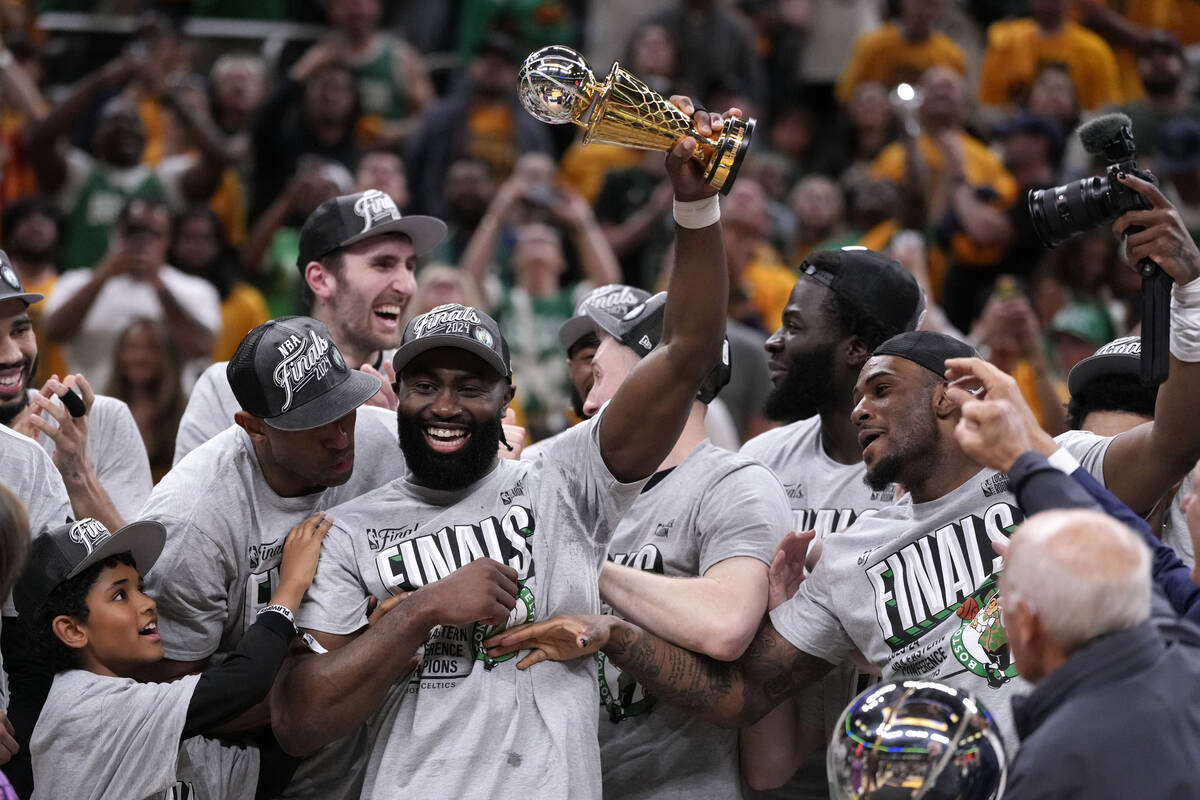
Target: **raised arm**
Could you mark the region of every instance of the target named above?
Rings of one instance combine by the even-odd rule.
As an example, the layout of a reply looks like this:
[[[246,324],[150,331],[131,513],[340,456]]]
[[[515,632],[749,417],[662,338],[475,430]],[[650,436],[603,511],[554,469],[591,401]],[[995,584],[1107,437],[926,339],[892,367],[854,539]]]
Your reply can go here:
[[[1120,180],[1152,202],[1152,209],[1127,212],[1118,219],[1112,228],[1120,236],[1131,226],[1141,226],[1143,230],[1129,234],[1126,240],[1128,263],[1135,264],[1142,258],[1152,258],[1175,282],[1171,307],[1171,354],[1169,379],[1159,388],[1153,420],[1116,437],[1107,450],[1104,463],[1105,484],[1120,499],[1140,514],[1149,511],[1168,488],[1183,477],[1200,458],[1200,414],[1196,414],[1196,399],[1200,394],[1200,281],[1200,252],[1175,208],[1154,185],[1130,175]]]
[[[563,616],[509,630],[485,642],[489,655],[496,656],[527,649],[532,650],[517,666],[523,670],[543,660],[567,661],[602,650],[609,659],[644,686],[648,692],[697,717],[723,727],[744,727],[754,723],[778,704],[824,676],[834,665],[795,647],[776,630],[768,618],[764,618],[753,641],[738,662],[720,662],[669,643],[620,618],[609,615]]]
[[[702,219],[688,218],[688,210],[716,201],[716,190],[703,181],[699,164],[691,157],[697,143],[690,138],[682,138],[667,156],[667,169],[674,189],[677,208],[675,268],[672,272],[661,340],[658,346],[636,366],[611,401],[599,424],[599,444],[607,467],[619,481],[634,481],[650,475],[668,454],[682,430],[701,382],[720,357],[728,304],[729,281],[719,221],[700,227],[686,227],[678,222],[682,215],[688,225],[704,224]],[[683,112],[693,115],[694,126],[702,136],[718,135],[725,125],[720,116],[695,110],[689,99],[675,96],[673,100]]]

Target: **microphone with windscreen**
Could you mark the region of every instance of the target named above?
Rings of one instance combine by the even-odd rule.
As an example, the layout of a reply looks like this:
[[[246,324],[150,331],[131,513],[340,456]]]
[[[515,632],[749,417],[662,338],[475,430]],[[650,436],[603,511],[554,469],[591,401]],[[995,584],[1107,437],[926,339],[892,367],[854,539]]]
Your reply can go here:
[[[1085,150],[1093,156],[1103,157],[1107,165],[1104,175],[1087,177],[1068,184],[1047,189],[1030,190],[1028,197],[1028,206],[1036,233],[1046,246],[1052,248],[1083,232],[1102,226],[1109,226],[1126,211],[1152,208],[1148,200],[1118,180],[1118,175],[1129,173],[1157,185],[1157,180],[1149,171],[1138,168],[1131,120],[1125,114],[1113,113],[1100,116],[1081,126],[1077,132]],[[1152,259],[1142,259],[1136,266],[1142,278],[1142,335],[1141,380],[1145,385],[1157,385],[1166,380],[1169,369],[1169,308],[1172,280]],[[1127,233],[1136,233],[1142,229],[1138,226],[1129,226]]]

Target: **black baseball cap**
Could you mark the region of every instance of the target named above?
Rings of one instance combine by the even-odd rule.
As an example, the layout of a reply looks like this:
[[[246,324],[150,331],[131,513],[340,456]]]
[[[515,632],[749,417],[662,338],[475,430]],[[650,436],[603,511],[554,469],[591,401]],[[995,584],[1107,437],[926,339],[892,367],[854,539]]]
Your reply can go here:
[[[44,296],[39,293],[33,293],[25,291],[13,266],[8,256],[4,251],[0,249],[0,301],[11,299],[19,299],[24,301],[27,307],[42,300]]]
[[[387,233],[400,233],[409,236],[416,255],[423,255],[431,250],[447,236],[447,226],[442,220],[428,216],[402,216],[391,197],[381,191],[373,189],[328,199],[309,215],[300,231],[297,266],[302,272],[309,262],[316,261],[331,253],[363,240]]]
[[[1137,336],[1130,336],[1116,339],[1099,348],[1094,354],[1080,361],[1070,370],[1067,381],[1070,395],[1078,395],[1087,384],[1098,378],[1119,375],[1140,376],[1141,348],[1141,338]]]
[[[972,346],[948,335],[932,331],[908,331],[892,337],[878,346],[872,353],[872,357],[890,355],[906,359],[928,369],[944,379],[946,369],[945,361],[952,358],[979,357],[978,353]]]
[[[313,429],[340,419],[356,409],[378,392],[381,386],[379,378],[348,367],[325,325],[312,317],[293,316],[271,320],[254,328],[244,337],[227,366],[228,380],[242,409],[277,429],[295,431]]]
[[[911,331],[916,328],[925,310],[925,299],[916,281],[898,260],[877,252],[858,247],[850,247],[837,250],[823,250],[811,254],[798,266],[801,274],[825,286],[868,316],[880,322],[885,328],[896,332]]]
[[[615,316],[599,306],[589,306],[584,310],[595,325],[643,358],[657,346],[662,336],[667,298],[667,292],[661,292],[630,309],[621,317]],[[721,358],[705,378],[698,393],[698,399],[706,403],[710,402],[729,381],[731,376],[730,344],[726,337],[723,343]]]
[[[48,530],[33,540],[26,564],[14,589],[13,597],[18,613],[22,615],[31,614],[44,603],[55,588],[95,564],[111,556],[127,552],[131,554],[140,573],[144,575],[152,567],[164,547],[166,532],[163,524],[153,521],[132,522],[112,534],[100,521],[85,517]]]
[[[511,376],[510,355],[507,343],[494,319],[484,312],[474,307],[452,303],[439,306],[412,319],[406,327],[399,347],[393,357],[393,367],[398,377],[412,359],[429,350],[442,347],[462,349],[479,357],[503,377]]]
[[[561,326],[558,333],[559,343],[568,351],[584,337],[595,330],[595,324],[586,309],[593,307],[601,309],[618,318],[623,317],[630,309],[650,299],[650,293],[642,289],[622,284],[608,284],[594,289],[582,298],[576,306],[572,317]]]

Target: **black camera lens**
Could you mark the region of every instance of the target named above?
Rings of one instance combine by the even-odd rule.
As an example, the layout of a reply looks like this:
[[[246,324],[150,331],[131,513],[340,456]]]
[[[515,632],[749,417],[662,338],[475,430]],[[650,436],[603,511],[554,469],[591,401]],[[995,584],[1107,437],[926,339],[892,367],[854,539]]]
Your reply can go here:
[[[1076,235],[1097,227],[1109,225],[1128,210],[1151,207],[1141,195],[1112,178],[1111,174],[1082,178],[1072,183],[1047,189],[1030,191],[1028,198],[1029,211],[1039,239],[1048,247],[1053,248]]]

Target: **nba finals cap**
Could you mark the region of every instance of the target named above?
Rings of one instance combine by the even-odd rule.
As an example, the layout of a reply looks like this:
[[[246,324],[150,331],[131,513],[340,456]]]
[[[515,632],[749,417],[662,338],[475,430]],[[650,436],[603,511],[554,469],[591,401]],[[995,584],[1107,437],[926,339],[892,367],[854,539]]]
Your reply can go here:
[[[600,307],[592,306],[584,310],[595,325],[632,350],[642,359],[658,345],[661,339],[665,315],[667,292],[660,292],[629,310],[621,317],[614,316]],[[730,346],[727,337],[723,342],[721,360],[706,376],[698,393],[698,399],[706,403],[710,402],[729,381],[731,376]]]
[[[242,409],[276,429],[296,431],[313,429],[340,419],[355,410],[378,392],[382,385],[379,378],[348,367],[324,324],[315,318],[294,316],[271,320],[254,328],[244,337],[227,366],[228,380]]]
[[[1098,378],[1119,375],[1140,376],[1141,348],[1141,338],[1137,336],[1129,336],[1116,339],[1101,347],[1092,355],[1081,360],[1070,370],[1067,381],[1070,394],[1077,395],[1089,383]]]
[[[406,327],[399,347],[393,357],[393,367],[397,376],[417,356],[431,349],[446,347],[461,349],[474,354],[507,379],[511,374],[509,347],[497,324],[489,315],[474,307],[453,303],[439,306],[412,319]]]
[[[44,296],[39,293],[33,293],[25,291],[8,256],[4,251],[0,249],[0,301],[12,299],[19,299],[24,301],[27,307],[42,300]]]
[[[399,233],[409,236],[416,255],[423,255],[431,250],[447,236],[447,226],[442,220],[427,216],[402,216],[391,197],[379,190],[369,190],[357,193],[335,197],[322,203],[306,220],[300,232],[297,265],[302,272],[309,262],[316,261],[332,252],[372,237],[390,233]]]
[[[111,556],[130,552],[139,572],[144,575],[156,561],[164,546],[166,533],[163,524],[153,521],[133,522],[112,533],[100,522],[91,518],[84,518],[49,530],[33,540],[27,562],[14,589],[13,597],[18,613],[24,615],[32,614],[50,595],[55,588],[95,564]]]
[[[894,336],[881,344],[872,352],[872,357],[890,355],[906,359],[928,369],[944,379],[946,359],[971,357],[978,358],[979,354],[973,347],[948,335],[931,331],[909,331]]]
[[[617,318],[621,318],[634,307],[650,299],[650,294],[642,289],[622,284],[610,284],[595,288],[583,297],[575,307],[573,316],[560,327],[558,337],[563,348],[569,351],[573,347],[583,338],[594,331],[595,324],[586,311],[590,308],[598,308]]]
[[[863,248],[854,247],[837,250],[816,251],[799,265],[801,274],[825,286],[868,316],[879,321],[886,329],[896,331],[911,331],[916,328],[925,310],[925,299],[915,280],[899,261],[883,254]]]

